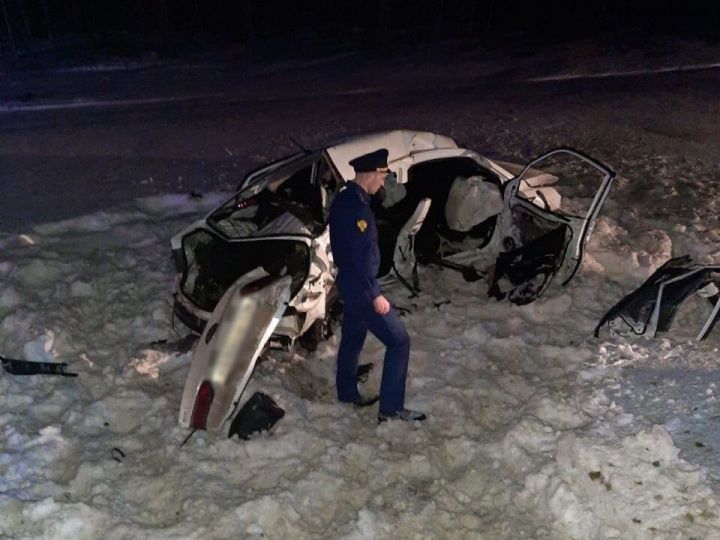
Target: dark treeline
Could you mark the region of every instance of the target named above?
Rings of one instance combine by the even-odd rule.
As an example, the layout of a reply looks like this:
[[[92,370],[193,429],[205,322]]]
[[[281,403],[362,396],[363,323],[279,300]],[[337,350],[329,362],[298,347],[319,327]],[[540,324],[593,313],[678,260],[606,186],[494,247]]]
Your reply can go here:
[[[613,0],[586,2],[572,0],[556,1],[482,0],[310,0],[305,2],[282,0],[0,0],[0,43],[3,53],[30,50],[34,47],[59,45],[71,38],[79,38],[91,48],[119,52],[125,47],[128,53],[146,50],[178,50],[211,44],[234,43],[262,47],[273,45],[297,46],[298,41],[339,45],[372,46],[421,41],[464,39],[490,44],[516,39],[561,40],[625,30],[636,31],[646,34],[690,34],[703,37],[716,37],[720,23],[720,0],[690,1],[658,0],[652,2]]]

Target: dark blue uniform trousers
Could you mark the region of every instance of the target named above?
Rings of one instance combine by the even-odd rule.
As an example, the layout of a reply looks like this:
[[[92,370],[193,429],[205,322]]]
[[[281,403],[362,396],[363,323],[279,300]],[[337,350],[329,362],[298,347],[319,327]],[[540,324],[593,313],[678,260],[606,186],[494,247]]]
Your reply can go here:
[[[338,400],[343,401],[353,401],[358,397],[357,382],[357,373],[358,359],[368,331],[372,332],[386,347],[380,392],[379,410],[381,414],[392,415],[404,408],[405,386],[409,359],[410,343],[408,334],[396,311],[392,307],[386,315],[379,315],[374,310],[372,304],[350,302],[346,300],[344,304],[341,342],[339,348],[336,381]]]

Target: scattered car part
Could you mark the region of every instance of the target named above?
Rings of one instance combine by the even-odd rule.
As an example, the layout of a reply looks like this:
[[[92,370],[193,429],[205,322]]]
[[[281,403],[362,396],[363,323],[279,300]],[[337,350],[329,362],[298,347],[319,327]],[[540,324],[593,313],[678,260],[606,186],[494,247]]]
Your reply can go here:
[[[254,432],[269,431],[278,421],[284,417],[285,411],[275,403],[271,397],[261,392],[256,392],[248,400],[239,411],[232,423],[227,437],[231,439],[233,435],[237,435],[241,440],[248,440]]]
[[[192,354],[191,366],[184,388],[179,417],[180,423],[185,426],[205,430],[220,430],[237,407],[241,395],[253,371],[256,361],[279,322],[288,305],[292,280],[291,276],[277,277],[268,274],[261,269],[256,269],[237,280],[221,298]]]
[[[458,263],[454,263],[438,257],[430,261],[433,263],[441,267],[459,271],[463,277],[464,280],[468,282],[473,282],[486,278],[485,274],[480,272],[472,266],[466,266]]]
[[[121,464],[126,456],[124,452],[119,448],[118,447],[114,447],[111,451],[111,458]]]
[[[166,339],[156,340],[149,343],[147,347],[153,350],[169,354],[176,353],[184,353],[189,352],[199,337],[197,334],[189,334],[175,341],[169,341]]]
[[[654,338],[658,332],[667,332],[670,328],[680,305],[694,295],[698,295],[709,300],[712,310],[695,338],[699,341],[704,340],[720,319],[720,266],[693,264],[690,256],[672,258],[655,271],[650,278],[637,289],[622,299],[605,314],[595,329],[594,336],[599,337],[600,328],[606,325],[614,333],[630,333],[638,336],[647,334]]]
[[[0,360],[6,372],[15,375],[57,375],[65,377],[77,377],[78,374],[65,371],[68,363],[40,362],[30,361],[18,359],[13,359],[0,356]]]

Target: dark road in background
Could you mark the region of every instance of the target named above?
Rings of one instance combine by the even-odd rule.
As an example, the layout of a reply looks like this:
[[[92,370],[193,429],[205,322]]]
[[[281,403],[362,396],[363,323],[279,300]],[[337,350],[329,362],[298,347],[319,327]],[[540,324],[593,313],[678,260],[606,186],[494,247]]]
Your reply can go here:
[[[583,118],[607,124],[607,134],[633,139],[633,131],[658,132],[682,137],[682,124],[702,122],[720,101],[720,68],[694,67],[686,71],[653,72],[648,69],[609,74],[580,72],[576,79],[536,80],[559,75],[542,57],[527,60],[522,70],[495,59],[482,64],[476,59],[449,58],[442,68],[411,57],[369,61],[363,56],[345,55],[305,65],[231,66],[217,60],[208,67],[188,63],[104,72],[29,73],[19,80],[0,84],[4,110],[0,111],[0,160],[6,179],[0,185],[0,231],[21,233],[34,224],[82,215],[152,194],[234,190],[247,171],[297,150],[292,138],[310,149],[355,133],[398,128],[426,129],[450,135],[467,146],[489,155],[525,160],[556,143],[589,148],[582,131],[574,132],[571,124]],[[547,132],[547,146],[523,141],[523,123]],[[648,117],[647,112],[646,102],[655,102],[670,115]],[[545,126],[536,126],[538,111],[546,111]],[[718,137],[718,130],[708,124],[708,137]],[[622,112],[608,103],[628,104]],[[666,107],[680,96],[679,107]],[[16,96],[29,96],[24,102]]]

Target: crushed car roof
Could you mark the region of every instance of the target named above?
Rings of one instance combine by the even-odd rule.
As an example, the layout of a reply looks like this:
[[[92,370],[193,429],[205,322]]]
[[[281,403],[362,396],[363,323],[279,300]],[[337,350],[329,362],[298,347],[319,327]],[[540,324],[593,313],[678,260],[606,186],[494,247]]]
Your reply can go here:
[[[344,180],[350,180],[355,176],[354,171],[348,162],[358,156],[380,148],[385,148],[389,151],[388,163],[409,156],[415,152],[451,148],[457,148],[455,141],[448,137],[429,132],[409,130],[394,130],[392,131],[355,136],[335,145],[328,147],[327,151]]]

